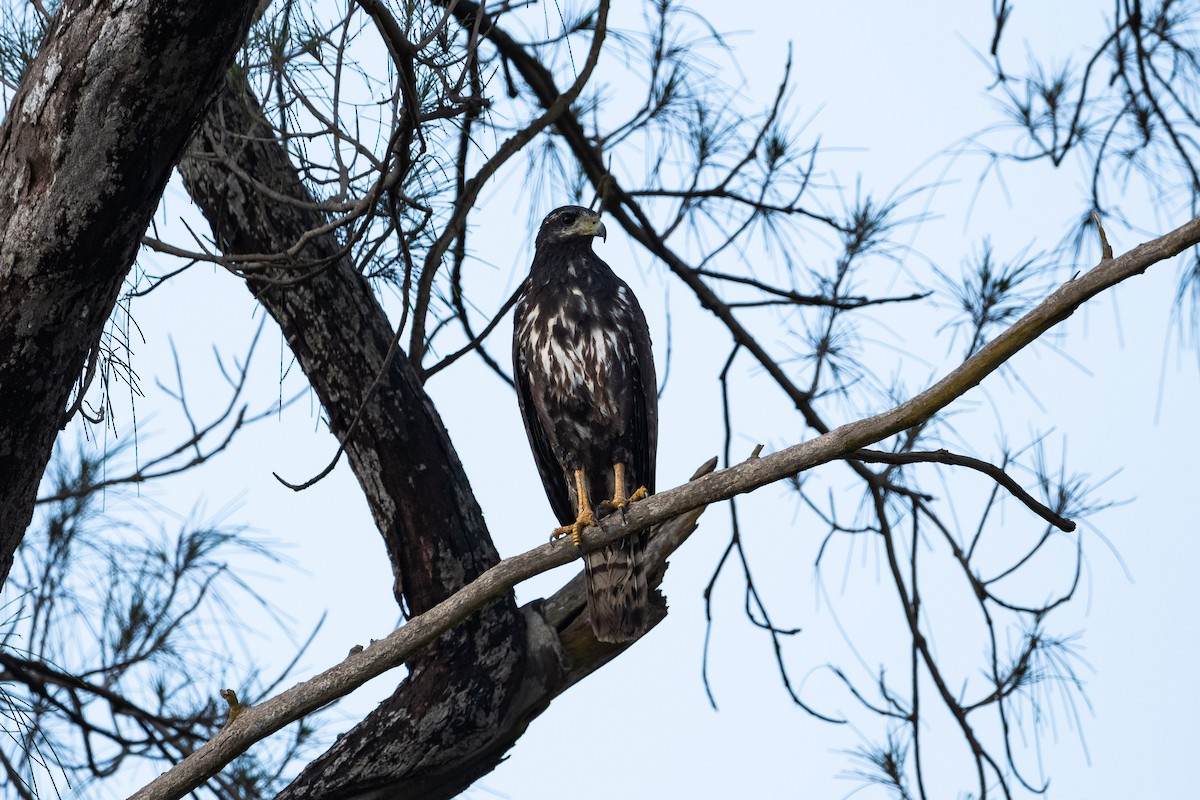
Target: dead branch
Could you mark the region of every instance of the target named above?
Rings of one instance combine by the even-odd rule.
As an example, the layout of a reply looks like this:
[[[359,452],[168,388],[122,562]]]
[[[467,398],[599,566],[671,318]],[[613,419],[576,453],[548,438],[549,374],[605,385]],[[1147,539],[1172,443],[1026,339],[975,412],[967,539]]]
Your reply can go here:
[[[841,426],[817,438],[759,458],[754,458],[633,504],[623,522],[619,514],[610,515],[584,537],[587,548],[598,547],[700,507],[745,493],[818,465],[851,455],[854,451],[919,424],[956,400],[1095,295],[1200,242],[1200,217],[1169,233],[1139,246],[1118,258],[1108,260],[1076,279],[1067,282],[957,368],[913,398],[881,414]],[[175,800],[192,791],[254,743],[413,657],[442,634],[467,618],[489,600],[505,594],[521,581],[576,559],[580,553],[566,540],[547,544],[497,563],[463,588],[360,653],[354,654],[339,664],[246,711],[200,749],[134,795],[131,800]]]
[[[912,452],[896,453],[863,449],[855,452],[853,457],[864,462],[894,464],[937,463],[970,468],[987,475],[1005,488],[1033,512],[1064,532],[1074,531],[1077,527],[1073,521],[1066,519],[1035,499],[1002,469],[988,462],[972,457],[954,453],[944,449],[931,452]]]

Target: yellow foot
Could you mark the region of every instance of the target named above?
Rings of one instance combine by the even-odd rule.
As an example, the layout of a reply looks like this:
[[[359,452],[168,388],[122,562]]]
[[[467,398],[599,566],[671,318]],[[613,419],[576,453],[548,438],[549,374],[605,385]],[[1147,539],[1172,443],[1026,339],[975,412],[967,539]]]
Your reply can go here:
[[[610,500],[604,500],[605,514],[615,509],[621,509],[635,502],[645,499],[648,495],[646,488],[642,485],[631,495],[625,498],[621,493]]]
[[[618,493],[616,497],[606,500],[599,504],[596,510],[601,517],[605,516],[617,510],[621,511],[622,519],[625,519],[626,511],[626,507],[632,503],[646,498],[649,494],[643,485],[637,489],[631,496],[625,497],[622,493]]]
[[[552,541],[570,533],[572,537],[572,542],[575,547],[581,547],[581,533],[583,529],[589,526],[595,526],[595,521],[592,513],[589,509],[580,512],[576,520],[573,524],[557,528],[552,531],[551,536]]]

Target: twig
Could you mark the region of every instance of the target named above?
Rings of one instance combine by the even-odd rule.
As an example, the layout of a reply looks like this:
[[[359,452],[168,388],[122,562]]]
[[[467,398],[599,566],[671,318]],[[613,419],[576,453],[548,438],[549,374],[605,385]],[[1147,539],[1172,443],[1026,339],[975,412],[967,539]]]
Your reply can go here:
[[[1064,532],[1073,532],[1076,528],[1076,524],[1056,513],[1051,509],[1039,502],[999,467],[983,460],[951,452],[944,449],[928,452],[908,452],[898,453],[863,449],[852,454],[853,458],[870,463],[900,464],[921,463],[940,463],[955,466],[964,466],[987,475],[1005,488],[1013,495],[1039,516]]]
[[[601,0],[597,9],[592,41],[588,56],[575,82],[545,108],[544,113],[506,140],[470,180],[456,199],[454,213],[427,253],[418,286],[418,297],[414,310],[408,355],[419,368],[425,351],[425,318],[431,298],[432,286],[443,256],[466,222],[467,217],[483,187],[499,168],[549,126],[568,113],[571,105],[580,95],[598,62],[602,46],[606,36],[610,0]],[[461,3],[448,6],[451,12],[458,13]]]

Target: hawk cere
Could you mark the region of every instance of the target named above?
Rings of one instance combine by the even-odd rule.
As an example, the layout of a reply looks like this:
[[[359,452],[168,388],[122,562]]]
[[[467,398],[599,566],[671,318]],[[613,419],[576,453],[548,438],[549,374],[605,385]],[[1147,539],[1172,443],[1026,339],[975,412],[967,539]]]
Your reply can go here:
[[[548,214],[537,233],[534,259],[515,312],[513,353],[514,376],[523,419],[541,478],[553,510],[562,526],[554,531],[555,536],[570,534],[579,546],[581,529],[595,523],[597,509],[601,515],[654,492],[657,433],[657,386],[646,318],[629,287],[592,251],[592,238],[607,233],[597,214],[579,206],[565,206]],[[595,635],[600,641],[621,642],[637,638],[649,625],[649,600],[642,558],[648,530],[584,555],[589,615]]]

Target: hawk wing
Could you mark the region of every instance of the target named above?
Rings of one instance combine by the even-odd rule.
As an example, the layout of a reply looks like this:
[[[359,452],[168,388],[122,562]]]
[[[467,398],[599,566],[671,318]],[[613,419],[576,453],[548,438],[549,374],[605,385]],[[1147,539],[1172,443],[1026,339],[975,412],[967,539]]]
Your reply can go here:
[[[651,342],[647,323],[643,312],[636,302],[631,305],[633,357],[636,362],[630,366],[634,382],[632,389],[632,451],[633,459],[632,470],[635,490],[639,485],[644,485],[649,495],[655,492],[655,470],[658,426],[657,413],[657,384]]]
[[[553,512],[561,524],[566,525],[574,521],[576,515],[568,493],[565,476],[566,472],[555,456],[543,424],[547,414],[541,399],[546,395],[543,391],[534,391],[532,382],[543,378],[530,369],[523,348],[524,342],[514,339],[514,383],[517,391],[520,411],[531,443],[535,462]]]

